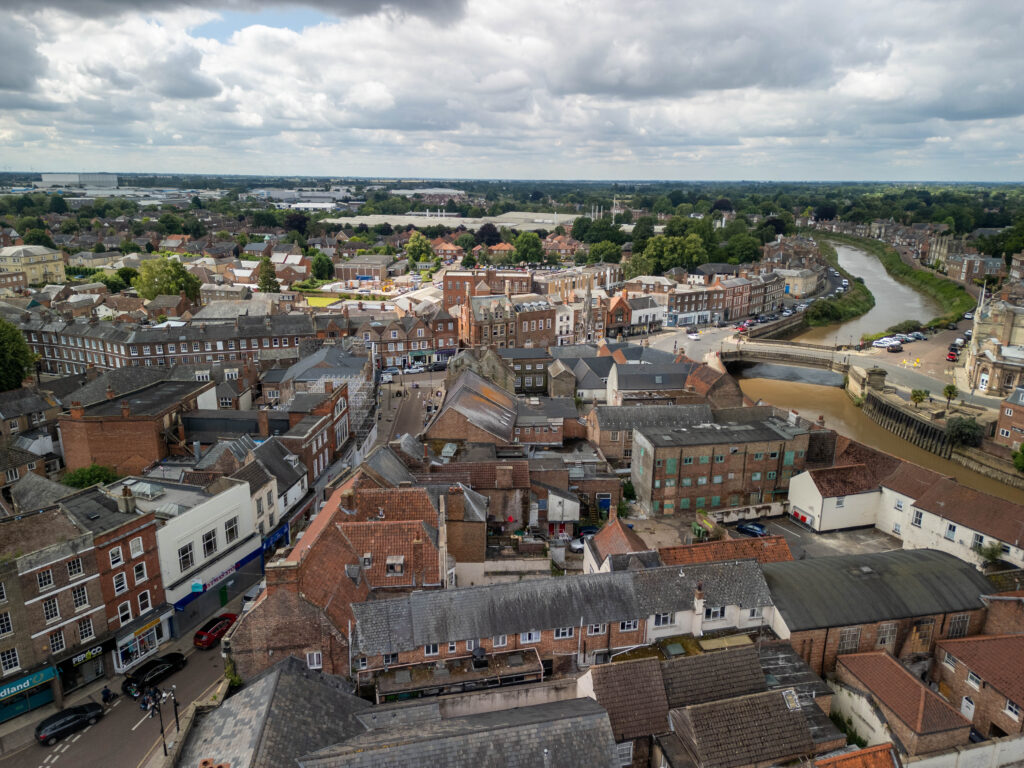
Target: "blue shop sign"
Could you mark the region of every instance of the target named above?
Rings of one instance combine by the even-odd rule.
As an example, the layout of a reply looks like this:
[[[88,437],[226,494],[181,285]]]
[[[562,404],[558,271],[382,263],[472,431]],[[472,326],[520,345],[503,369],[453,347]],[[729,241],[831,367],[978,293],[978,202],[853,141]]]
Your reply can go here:
[[[19,693],[27,691],[53,679],[55,675],[55,671],[53,667],[48,667],[25,677],[20,680],[6,684],[0,688],[0,701]]]

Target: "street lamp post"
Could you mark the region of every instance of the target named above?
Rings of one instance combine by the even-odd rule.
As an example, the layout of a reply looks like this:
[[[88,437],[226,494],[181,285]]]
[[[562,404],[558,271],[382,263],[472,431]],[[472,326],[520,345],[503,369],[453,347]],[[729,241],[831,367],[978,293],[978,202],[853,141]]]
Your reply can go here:
[[[164,756],[168,756],[164,726],[162,718],[162,713],[160,700],[160,696],[157,696],[152,703],[152,709],[150,713],[151,719],[153,715],[153,711],[155,711],[159,719],[160,733]]]
[[[176,685],[172,685],[171,690],[171,695],[173,706],[175,721],[176,731],[180,731],[179,718],[179,706],[176,697]]]

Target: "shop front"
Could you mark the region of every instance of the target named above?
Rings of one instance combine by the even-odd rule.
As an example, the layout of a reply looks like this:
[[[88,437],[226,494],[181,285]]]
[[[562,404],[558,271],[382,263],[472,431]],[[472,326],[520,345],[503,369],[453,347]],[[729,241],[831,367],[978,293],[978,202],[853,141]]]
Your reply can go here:
[[[121,628],[115,636],[114,663],[114,670],[120,674],[130,669],[149,656],[155,654],[163,643],[171,637],[171,621],[175,611],[171,605],[163,604],[151,612],[139,617]]]
[[[0,722],[4,722],[32,710],[54,701],[54,681],[57,673],[54,667],[50,666],[0,685]]]
[[[57,667],[61,685],[61,690],[65,694],[107,675],[108,664],[105,655],[116,647],[114,638],[109,638],[58,662]]]
[[[263,545],[257,544],[255,548],[241,559],[233,562],[215,564],[191,577],[187,584],[189,590],[174,601],[174,636],[183,637],[202,622],[214,615],[233,598],[242,593],[263,577]],[[167,591],[172,598],[181,592],[177,584]]]

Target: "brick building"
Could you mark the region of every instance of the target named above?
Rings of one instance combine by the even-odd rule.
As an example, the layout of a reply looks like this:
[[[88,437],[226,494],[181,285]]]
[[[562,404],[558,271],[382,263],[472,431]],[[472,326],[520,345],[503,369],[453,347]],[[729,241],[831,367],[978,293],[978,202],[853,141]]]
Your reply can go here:
[[[800,420],[782,420],[771,407],[720,410],[714,413],[714,423],[696,424],[683,428],[670,425],[641,427],[633,429],[633,454],[631,464],[631,479],[637,494],[637,503],[651,514],[691,514],[702,509],[709,510],[775,501],[786,494],[791,475],[804,470],[810,438],[810,428]]]
[[[888,552],[769,563],[761,565],[775,604],[773,629],[778,637],[787,641],[817,674],[832,672],[838,655],[885,649],[899,659],[932,652],[938,640],[979,634],[986,618],[981,596],[991,590],[991,584],[972,566],[944,553],[927,550],[896,550]]]
[[[449,270],[444,273],[442,285],[442,308],[454,314],[453,307],[466,302],[467,292],[476,295],[490,295],[521,294],[529,292],[532,286],[531,272],[524,270],[473,269],[475,270]]]
[[[556,307],[546,299],[536,294],[512,295],[513,310],[515,314],[516,330],[516,341],[514,345],[510,342],[509,346],[544,349],[557,344]]]
[[[106,400],[86,405],[78,401],[72,402],[69,413],[61,416],[59,422],[67,466],[74,470],[94,463],[112,467],[120,474],[138,473],[153,463],[170,455],[168,443],[183,411],[197,409],[200,396],[214,389],[214,382],[160,381],[117,398],[110,392]]]
[[[627,463],[632,459],[633,429],[671,424],[676,427],[713,422],[712,410],[706,405],[660,405],[654,406],[594,406],[586,416],[588,441],[597,447],[605,458],[613,463],[620,462]]]
[[[970,722],[940,696],[926,686],[886,651],[872,651],[841,656],[837,661],[835,674],[838,690],[833,706],[847,718],[855,711],[862,714],[856,703],[858,699],[871,707],[869,715],[858,719],[861,724],[867,724],[871,731],[869,738],[873,740],[891,733],[898,750],[907,757],[948,750],[969,743]]]
[[[982,636],[938,641],[931,676],[938,683],[940,692],[948,698],[984,737],[993,738],[1024,733],[1024,683],[1020,671],[1020,663],[1024,658],[1024,634]]]
[[[1015,451],[1020,449],[1024,439],[1024,386],[1019,386],[1000,404],[1000,412],[994,441]]]

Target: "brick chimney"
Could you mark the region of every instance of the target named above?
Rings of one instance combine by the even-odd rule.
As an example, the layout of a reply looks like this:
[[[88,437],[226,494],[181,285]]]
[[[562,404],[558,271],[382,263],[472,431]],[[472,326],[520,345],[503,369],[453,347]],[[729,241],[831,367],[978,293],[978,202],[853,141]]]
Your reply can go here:
[[[259,435],[263,437],[269,437],[269,414],[267,410],[262,409],[257,411],[258,427]]]
[[[275,560],[267,563],[265,570],[268,597],[279,589],[297,594],[299,587],[299,563],[291,560]]]
[[[424,543],[417,533],[417,538],[413,541],[412,548],[412,572],[414,579],[414,584],[423,585],[425,581],[424,571],[425,567],[423,550]]]
[[[106,391],[106,400],[113,400],[116,395],[114,389],[108,384]]]
[[[121,495],[117,500],[118,510],[127,514],[132,514],[136,512],[137,505],[136,500],[129,486],[122,486]]]
[[[449,520],[465,520],[465,497],[462,487],[456,485],[448,487],[446,502],[446,515]]]
[[[71,401],[70,413],[71,417],[77,419],[83,418],[85,414],[84,407],[80,401]]]
[[[692,633],[694,637],[701,637],[703,634],[702,624],[703,626],[705,607],[705,599],[702,582],[698,582],[694,594],[694,601],[693,599],[694,611]],[[682,577],[684,569],[680,568],[680,576]]]
[[[325,393],[329,395],[333,393],[334,389],[334,382],[329,379],[325,381]]]
[[[121,418],[125,419],[129,418],[131,414],[130,403],[126,400],[122,400],[120,404],[121,408]]]

